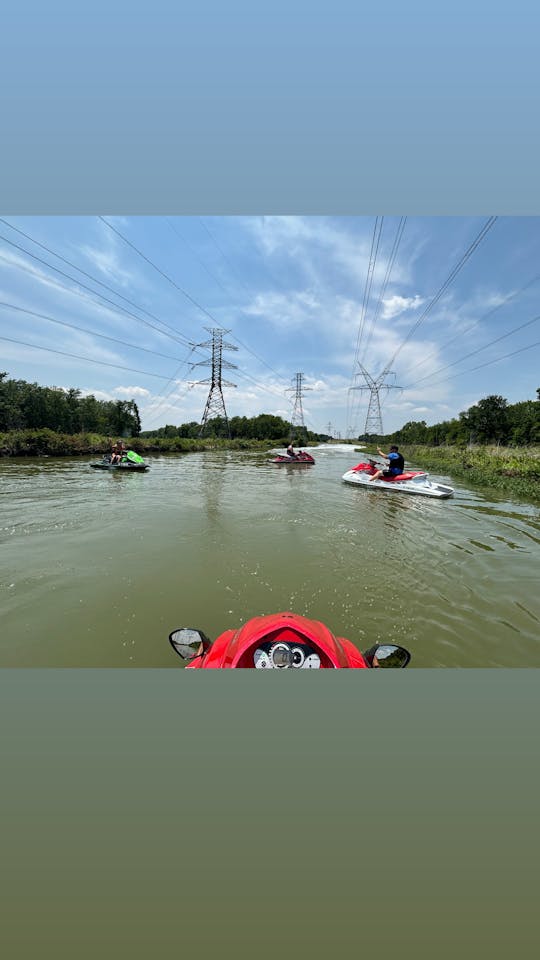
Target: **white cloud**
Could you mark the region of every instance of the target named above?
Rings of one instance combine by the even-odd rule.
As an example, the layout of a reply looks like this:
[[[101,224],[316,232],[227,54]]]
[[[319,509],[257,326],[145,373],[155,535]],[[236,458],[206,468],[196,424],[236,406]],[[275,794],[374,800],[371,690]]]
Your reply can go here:
[[[251,303],[244,307],[243,312],[249,316],[260,317],[275,327],[290,329],[291,327],[298,328],[313,322],[321,307],[320,303],[310,291],[298,291],[286,295],[278,293],[265,293],[257,295]]]
[[[333,218],[321,217],[271,216],[244,220],[266,256],[277,257],[283,254],[289,259],[297,263],[313,281],[319,283],[329,267],[338,270],[363,291],[369,262],[374,221],[370,218],[361,218],[367,220],[359,234],[357,218],[343,219],[339,226]],[[374,278],[375,285],[380,284],[387,269],[388,259],[386,252],[375,261]],[[392,271],[393,282],[405,282],[410,268],[396,258]],[[390,235],[383,225],[383,236],[387,246],[390,242]]]
[[[396,294],[388,298],[385,298],[382,302],[382,308],[381,315],[384,320],[390,319],[406,311],[416,309],[425,303],[425,299],[417,295],[410,297],[404,297]]]
[[[78,249],[90,263],[96,269],[114,286],[114,282],[124,288],[134,284],[136,275],[123,265],[121,257],[125,250],[122,241],[115,236],[108,227],[100,222],[100,238],[99,245],[81,244]]]
[[[113,393],[118,396],[132,398],[138,397],[143,398],[150,397],[152,393],[148,390],[138,386],[132,386],[122,387],[121,386],[114,388]]]

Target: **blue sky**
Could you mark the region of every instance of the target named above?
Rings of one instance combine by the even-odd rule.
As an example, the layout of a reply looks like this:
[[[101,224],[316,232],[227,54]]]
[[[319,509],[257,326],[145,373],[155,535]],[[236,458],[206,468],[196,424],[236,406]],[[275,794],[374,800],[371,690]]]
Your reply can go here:
[[[195,346],[210,339],[209,327],[226,329],[225,342],[237,348],[223,354],[236,368],[222,372],[236,386],[223,388],[228,416],[270,413],[291,418],[295,373],[304,373],[304,421],[310,429],[355,436],[364,430],[370,392],[349,389],[366,383],[361,367],[379,385],[383,428],[388,434],[410,420],[424,420],[429,424],[452,418],[488,394],[500,394],[512,402],[535,398],[540,381],[540,217],[320,217],[316,216],[162,217],[5,217],[0,223],[0,367],[13,377],[51,386],[74,387],[103,399],[136,399],[144,429],[201,419],[208,393],[208,365],[192,366],[209,358],[209,349]]]

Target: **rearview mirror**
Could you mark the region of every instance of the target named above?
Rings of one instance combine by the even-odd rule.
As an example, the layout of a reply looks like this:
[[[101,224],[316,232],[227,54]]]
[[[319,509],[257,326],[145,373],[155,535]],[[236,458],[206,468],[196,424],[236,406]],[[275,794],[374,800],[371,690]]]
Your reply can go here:
[[[371,667],[390,667],[405,668],[411,660],[411,654],[406,649],[400,646],[392,644],[384,644],[380,645],[376,644],[363,654]]]
[[[201,655],[210,648],[211,642],[207,636],[201,631],[193,628],[181,628],[172,632],[169,636],[169,640],[176,653],[184,660],[191,660]]]

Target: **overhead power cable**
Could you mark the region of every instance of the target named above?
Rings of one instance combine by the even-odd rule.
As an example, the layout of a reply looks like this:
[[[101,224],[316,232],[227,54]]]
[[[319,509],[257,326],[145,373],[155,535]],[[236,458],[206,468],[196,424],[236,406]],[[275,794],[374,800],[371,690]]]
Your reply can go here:
[[[69,275],[55,267],[51,264],[27,250],[25,248],[4,236],[0,235],[0,239],[2,239],[11,246],[19,250],[24,254],[42,264],[49,269],[59,274],[74,283],[78,286],[88,291],[95,297],[97,297],[111,306],[114,312],[120,312],[132,318],[148,327],[156,332],[177,342],[190,347],[192,351],[196,349],[197,345],[187,339],[181,334],[176,333],[172,327],[170,328],[174,335],[169,334],[145,320],[137,316],[119,304],[115,303],[109,299],[80,281],[76,278]],[[265,387],[256,380],[247,374],[240,374],[240,375],[253,382],[260,388],[279,396],[282,400],[285,396],[285,392],[279,393],[271,388]],[[26,268],[21,264],[15,264],[20,269],[25,270]],[[121,341],[116,341],[128,346],[135,346]],[[166,326],[169,326],[157,318],[158,322]],[[280,375],[276,371],[272,371],[279,379]],[[52,252],[52,255],[57,256],[53,251],[48,250],[48,252]],[[0,259],[8,261],[0,255]],[[105,336],[94,333],[95,336]],[[263,363],[262,358],[256,357]],[[69,291],[75,294],[77,291]],[[180,359],[172,357],[168,359]],[[165,355],[157,354],[159,356],[164,356]],[[94,278],[89,275],[92,280]],[[53,319],[49,318],[45,317],[45,319]],[[246,346],[245,349],[250,350]],[[135,348],[138,349],[145,349],[143,348]],[[114,338],[109,339],[114,340]],[[150,352],[154,351],[146,351]]]
[[[225,254],[207,225],[200,217],[199,222],[208,235],[228,267],[235,275],[238,281],[239,281],[249,297],[253,296],[239,275],[230,260]],[[231,338],[246,350],[280,379],[283,376],[273,368],[261,357],[231,332]],[[265,266],[265,271],[273,284],[277,286],[276,282]],[[241,307],[241,312],[245,312]],[[220,282],[214,277],[218,283]]]
[[[171,278],[154,263],[121,233],[100,215],[99,219],[104,223],[148,263],[196,306],[206,314],[215,324],[219,325],[217,320],[200,304]],[[260,358],[248,348],[238,340],[238,342],[252,353],[258,359],[265,364],[265,361]],[[251,379],[247,374],[243,374],[246,378]],[[278,377],[280,376],[276,371],[272,370]],[[235,336],[232,338],[237,340]],[[254,380],[255,384],[258,381]]]
[[[88,334],[92,336],[122,345],[132,349],[138,350],[169,360],[180,361],[181,358],[165,355],[156,351],[143,347],[103,334],[98,333],[90,329],[83,327],[46,315],[4,301],[0,301],[0,308],[14,310],[31,316]]]
[[[185,244],[192,255],[210,277],[220,288],[226,295],[230,297],[230,293],[226,289],[218,278],[212,273],[193,249],[192,247],[185,238],[177,229],[175,225],[170,218],[165,218],[170,227],[179,239]]]
[[[163,375],[108,362],[104,361],[99,361],[79,355],[70,353],[12,338],[3,336],[0,336],[1,340],[29,347],[35,349],[52,353],[72,358],[99,365],[141,374],[142,375],[164,380],[170,381],[170,377]],[[188,382],[182,380],[181,382]]]
[[[159,320],[157,321],[173,332],[168,333],[146,320],[134,314],[121,305],[116,303],[85,284],[56,267],[0,234],[0,239],[43,265],[74,283],[81,288],[90,292],[94,298],[97,297],[111,306],[114,312],[120,312],[132,318],[157,332],[162,335],[188,346],[193,346],[192,342],[163,321]],[[18,268],[25,269],[22,265],[17,264]],[[75,294],[76,291],[69,291]]]
[[[355,357],[355,362],[358,361],[365,322],[366,313],[371,293],[373,278],[383,226],[384,221],[384,217],[376,217],[373,231],[370,255],[366,277],[358,336]]]
[[[422,365],[428,360],[457,340],[462,338],[480,323],[486,320],[499,310],[517,297],[532,285],[540,281],[540,274],[537,274],[523,286],[509,295],[501,302],[481,317],[468,326],[461,330],[453,337],[441,344],[437,350],[433,351],[415,364],[411,369],[413,370]]]
[[[203,306],[181,287],[168,275],[119,231],[103,217],[99,215],[98,219],[101,221],[120,238],[154,269],[180,292],[185,297],[195,306],[205,314],[214,324],[219,323]]]
[[[370,294],[376,257],[382,229],[384,218],[376,217],[374,222],[368,266],[366,274],[360,320],[355,352],[351,375],[351,383],[354,384],[356,368],[359,358],[367,305]],[[350,389],[347,401],[347,423],[350,423],[354,416],[354,412],[351,408],[352,401]]]
[[[407,217],[402,217],[399,222],[396,234],[379,296],[371,322],[370,329],[364,349],[361,363],[364,363],[378,318],[383,304],[386,291],[401,241],[407,219]]]
[[[459,373],[448,379],[452,379],[460,376],[466,373],[474,372],[477,370],[517,355],[523,352],[528,351],[536,347],[540,346],[540,341],[530,344],[510,353],[486,362],[475,367]]]
[[[473,242],[472,242],[433,298],[412,327],[395,352],[383,371],[383,375],[390,370],[399,354],[405,345],[428,315],[447,289],[470,258],[489,231],[493,226],[498,218],[495,216],[488,219]]]
[[[117,297],[158,322],[163,324],[165,323],[145,308],[134,302],[112,287],[84,270],[44,244],[29,235],[4,219],[0,217],[0,222],[5,224],[10,228],[64,263],[76,270],[84,276],[111,292]],[[51,264],[51,269],[54,269]],[[39,261],[44,263],[46,261]]]
[[[534,324],[540,320],[540,315],[537,316],[514,328],[510,331],[498,337],[481,347],[448,364],[410,384],[406,385],[403,389],[410,389],[414,387],[428,379],[435,376],[444,370],[454,366],[496,344],[525,328]],[[443,382],[447,379],[452,378],[444,378]]]

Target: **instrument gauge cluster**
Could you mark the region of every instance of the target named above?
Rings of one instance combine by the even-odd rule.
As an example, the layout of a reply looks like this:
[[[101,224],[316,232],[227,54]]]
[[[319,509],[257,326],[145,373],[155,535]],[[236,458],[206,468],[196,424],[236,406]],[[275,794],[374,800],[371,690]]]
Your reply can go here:
[[[264,669],[285,669],[289,668],[302,669],[317,669],[321,667],[320,655],[310,647],[296,643],[292,644],[284,641],[264,643],[255,650],[253,659],[255,668]]]

